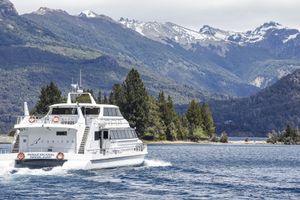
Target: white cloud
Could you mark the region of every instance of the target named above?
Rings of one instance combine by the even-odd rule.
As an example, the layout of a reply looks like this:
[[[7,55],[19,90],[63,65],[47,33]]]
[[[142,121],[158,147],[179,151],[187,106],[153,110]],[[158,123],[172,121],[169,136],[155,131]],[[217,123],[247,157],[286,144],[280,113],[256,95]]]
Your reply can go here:
[[[300,11],[299,13],[300,0],[183,0],[108,0],[23,0],[12,0],[20,14],[31,12],[41,7],[47,7],[65,10],[71,14],[77,14],[84,10],[92,10],[99,14],[107,15],[115,19],[122,17],[146,21],[169,21],[198,30],[202,25],[206,24],[220,28],[230,30],[247,30],[252,29],[267,21],[276,21],[290,27],[299,28]]]

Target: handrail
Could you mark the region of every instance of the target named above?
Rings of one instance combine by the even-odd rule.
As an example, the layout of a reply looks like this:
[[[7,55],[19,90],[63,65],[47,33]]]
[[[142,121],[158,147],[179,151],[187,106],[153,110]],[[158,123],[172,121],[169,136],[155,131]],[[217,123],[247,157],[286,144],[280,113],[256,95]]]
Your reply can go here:
[[[76,115],[70,115],[66,116],[62,115],[57,115],[41,116],[35,116],[31,115],[33,116],[18,116],[17,119],[17,124],[56,124],[63,124],[72,125],[76,123],[77,123],[79,117]]]
[[[27,148],[26,152],[49,152],[47,153],[56,152],[75,152],[75,148],[69,148],[53,147],[54,148],[48,147],[50,148],[42,147],[30,147],[32,148]],[[50,149],[51,149],[51,151],[47,151]]]
[[[87,149],[87,152],[93,152],[95,154],[99,152],[102,153],[104,155],[109,155],[114,154],[112,155],[119,154],[127,152],[143,152],[146,148],[147,150],[147,145],[145,144],[136,144],[138,145],[133,145],[125,147],[117,147],[109,148],[105,149],[101,152],[100,149]]]

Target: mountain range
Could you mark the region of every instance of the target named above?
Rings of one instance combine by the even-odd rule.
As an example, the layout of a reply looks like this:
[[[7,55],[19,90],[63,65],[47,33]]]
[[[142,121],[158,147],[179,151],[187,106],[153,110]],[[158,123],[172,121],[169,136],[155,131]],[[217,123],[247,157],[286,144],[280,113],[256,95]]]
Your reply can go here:
[[[296,127],[300,124],[300,79],[300,69],[284,77],[272,85],[249,97],[244,98],[210,102],[213,109],[214,119],[219,132],[224,131],[231,135],[238,136],[265,136],[273,130],[280,131],[284,130],[288,124],[290,124]]]
[[[101,89],[104,93],[108,93],[112,85],[123,81],[129,69],[134,68],[138,69],[141,74],[149,93],[154,95],[162,90],[171,95],[177,104],[184,104],[193,99],[204,101],[226,99],[234,97],[247,97],[253,95],[262,89],[273,84],[282,77],[300,68],[299,30],[285,27],[275,22],[265,23],[252,31],[243,32],[225,31],[205,25],[197,31],[186,28],[170,22],[165,23],[155,22],[142,22],[122,18],[118,20],[86,10],[77,15],[71,15],[63,10],[52,9],[43,7],[31,13],[19,15],[12,3],[7,0],[0,0],[0,72],[1,76],[0,113],[0,131],[7,131],[17,115],[21,114],[21,106],[23,101],[28,101],[31,106],[36,102],[40,88],[52,80],[56,82],[65,94],[68,90],[72,79],[76,81],[80,68],[83,73],[84,86],[95,91]]]

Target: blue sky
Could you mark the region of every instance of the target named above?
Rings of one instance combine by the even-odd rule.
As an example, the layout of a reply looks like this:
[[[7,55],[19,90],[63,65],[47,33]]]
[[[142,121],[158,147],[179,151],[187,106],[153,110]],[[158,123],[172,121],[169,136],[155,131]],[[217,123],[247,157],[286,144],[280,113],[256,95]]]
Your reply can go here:
[[[143,21],[154,21],[165,22],[170,21],[178,24],[187,27],[197,30],[204,25],[209,25],[226,30],[243,31],[253,29],[265,22],[270,21],[275,21],[292,28],[300,28],[300,11],[299,13],[300,4],[300,0],[11,0],[15,5],[20,14],[27,13],[37,10],[40,7],[47,7],[57,9],[62,9],[73,15],[78,14],[83,10],[91,10],[99,14],[103,14],[111,17],[116,20],[121,17]]]

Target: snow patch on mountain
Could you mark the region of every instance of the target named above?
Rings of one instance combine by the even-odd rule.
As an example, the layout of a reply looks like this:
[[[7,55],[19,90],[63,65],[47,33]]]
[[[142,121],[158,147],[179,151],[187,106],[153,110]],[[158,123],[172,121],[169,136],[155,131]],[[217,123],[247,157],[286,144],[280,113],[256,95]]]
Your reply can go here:
[[[202,46],[209,46],[211,45],[220,47],[220,43],[234,43],[242,46],[263,41],[268,37],[273,34],[274,36],[281,37],[283,43],[296,38],[299,34],[299,31],[295,29],[291,29],[273,21],[265,23],[252,31],[242,32],[226,31],[216,28],[211,27],[205,24],[198,32],[169,22],[165,23],[153,22],[141,22],[136,20],[132,20],[121,18],[119,22],[122,23],[125,27],[129,28],[150,39],[158,41],[163,43],[167,43],[170,45],[170,40],[181,45],[186,48],[192,48],[193,44],[199,44]],[[281,30],[284,33],[280,33]],[[287,36],[284,34],[288,34]]]
[[[95,18],[98,16],[96,13],[90,10],[86,10],[82,11],[79,15],[80,17]]]
[[[292,34],[288,36],[287,37],[284,41],[283,39],[283,43],[285,43],[296,38],[298,38],[296,37],[300,34],[298,33],[294,34]]]
[[[251,85],[261,88],[264,82],[265,82],[265,78],[261,76],[256,77],[253,81],[250,82]]]
[[[50,13],[58,13],[56,12],[61,13],[67,13],[66,11],[59,9],[53,9],[45,7],[40,7],[38,10],[33,12],[35,14],[40,15],[44,15]]]
[[[131,29],[146,37],[163,43],[169,43],[166,41],[170,40],[180,44],[186,47],[190,47],[190,45],[206,39],[205,35],[189,29],[183,27],[170,22],[163,23],[155,22],[142,22],[135,20],[131,20],[122,18],[118,21],[126,27]]]

